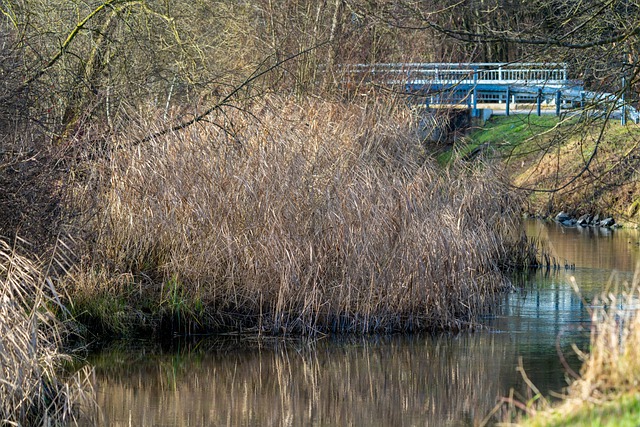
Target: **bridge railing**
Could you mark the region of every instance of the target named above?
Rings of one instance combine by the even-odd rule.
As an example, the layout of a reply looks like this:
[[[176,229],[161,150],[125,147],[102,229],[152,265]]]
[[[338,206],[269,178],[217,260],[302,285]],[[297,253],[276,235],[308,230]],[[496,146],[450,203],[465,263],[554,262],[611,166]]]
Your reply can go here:
[[[611,116],[619,115],[624,124],[628,116],[636,123],[640,122],[640,111],[633,107],[617,94],[584,91],[583,81],[568,79],[567,64],[563,63],[376,63],[374,64],[351,64],[339,66],[342,76],[342,83],[358,88],[363,84],[393,85],[399,87],[416,102],[421,102],[425,105],[468,105],[476,117],[479,103],[488,104],[504,104],[507,116],[511,105],[523,103],[535,106],[537,114],[541,115],[542,105],[555,107],[555,112],[558,116],[563,108],[591,109],[597,114],[603,114],[606,109],[612,112]]]
[[[383,84],[427,83],[427,82],[451,84],[460,83],[471,83],[494,82],[498,84],[539,84],[543,82],[550,84],[564,84],[567,80],[567,66],[563,63],[466,63],[462,64],[452,63],[378,63],[376,64],[357,64],[343,65],[342,69],[347,81],[354,82],[358,81],[365,82],[372,81]]]

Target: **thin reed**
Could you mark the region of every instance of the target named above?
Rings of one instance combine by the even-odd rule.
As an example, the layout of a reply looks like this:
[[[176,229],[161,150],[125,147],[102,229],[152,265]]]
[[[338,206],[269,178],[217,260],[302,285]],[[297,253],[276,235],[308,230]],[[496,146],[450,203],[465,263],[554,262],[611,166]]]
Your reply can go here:
[[[632,283],[610,284],[599,299],[593,302],[596,307],[592,313],[591,346],[580,373],[580,379],[571,384],[569,397],[584,401],[593,402],[605,400],[613,396],[631,392],[638,392],[640,385],[640,361],[637,352],[640,347],[640,317],[637,312],[640,307],[640,264],[636,269]]]
[[[85,369],[65,379],[61,376],[63,364],[71,359],[61,352],[63,326],[56,318],[55,311],[62,308],[51,280],[45,277],[37,263],[17,254],[6,242],[0,240],[0,425],[61,425],[76,419],[79,414],[79,405],[87,405],[91,400],[88,390],[90,371]]]
[[[103,177],[86,209],[93,252],[70,290],[83,314],[108,330],[124,330],[129,326],[162,324],[180,332],[248,328],[259,333],[376,332],[461,329],[468,326],[508,284],[500,270],[514,260],[520,243],[515,220],[518,203],[492,167],[439,169],[425,153],[412,117],[405,107],[380,102],[346,105],[316,100],[301,102],[272,97],[246,111],[230,110],[208,122],[131,147],[131,138],[123,138],[109,160],[92,166]],[[100,313],[116,313],[108,320]]]

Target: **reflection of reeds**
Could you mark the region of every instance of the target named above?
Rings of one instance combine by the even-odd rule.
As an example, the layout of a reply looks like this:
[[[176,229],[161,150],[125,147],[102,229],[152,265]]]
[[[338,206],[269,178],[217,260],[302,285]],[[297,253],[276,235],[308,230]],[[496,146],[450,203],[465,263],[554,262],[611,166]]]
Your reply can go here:
[[[77,416],[78,404],[85,404],[89,402],[86,388],[88,384],[88,370],[84,370],[64,382],[60,376],[61,364],[68,359],[60,351],[62,326],[56,319],[54,311],[62,309],[51,281],[43,275],[37,264],[13,251],[5,242],[0,240],[0,425],[56,425],[73,419]]]
[[[533,236],[537,236],[540,241],[546,242],[544,250],[559,264],[564,264],[565,260],[568,260],[577,267],[586,267],[612,270],[633,271],[637,257],[637,251],[633,250],[629,243],[638,241],[640,235],[638,231],[629,228],[617,229],[612,229],[596,227],[568,227],[555,223],[548,223],[540,221],[527,221],[528,233]],[[584,283],[580,283],[581,288]]]
[[[269,333],[359,332],[455,329],[466,326],[506,284],[499,270],[512,259],[517,240],[513,220],[517,205],[491,168],[438,170],[425,156],[406,111],[381,104],[345,105],[316,101],[298,104],[273,97],[247,113],[229,111],[220,125],[204,124],[163,136],[136,147],[117,150],[107,166],[95,204],[98,214],[93,216],[94,260],[72,293],[78,304],[85,294],[85,313],[113,317],[136,325],[162,317],[173,330],[248,328]],[[108,301],[106,309],[97,307],[99,300]]]
[[[369,426],[414,425],[436,426],[451,425],[472,425],[490,411],[507,387],[516,358],[506,335],[484,334],[463,336],[351,339],[339,343],[322,341],[309,346],[295,342],[251,348],[235,347],[205,347],[201,343],[198,349],[162,355],[155,352],[126,350],[105,351],[94,361],[99,392],[99,402],[103,415],[100,425],[125,426],[131,421],[132,425],[168,425],[177,426],[214,425],[365,425]]]

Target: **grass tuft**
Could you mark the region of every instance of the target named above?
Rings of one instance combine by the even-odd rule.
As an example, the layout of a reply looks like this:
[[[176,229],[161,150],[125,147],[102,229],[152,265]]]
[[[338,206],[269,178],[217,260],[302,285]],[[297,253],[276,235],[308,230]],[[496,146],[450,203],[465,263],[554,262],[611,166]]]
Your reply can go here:
[[[632,282],[620,285],[610,282],[599,298],[591,302],[592,310],[592,320],[590,350],[588,354],[579,353],[584,359],[579,378],[570,385],[562,402],[552,407],[546,402],[537,410],[529,408],[531,416],[523,421],[522,426],[636,426],[640,417],[640,360],[637,356],[637,350],[640,346],[640,316],[638,312],[638,301],[640,301],[640,266],[638,266]]]

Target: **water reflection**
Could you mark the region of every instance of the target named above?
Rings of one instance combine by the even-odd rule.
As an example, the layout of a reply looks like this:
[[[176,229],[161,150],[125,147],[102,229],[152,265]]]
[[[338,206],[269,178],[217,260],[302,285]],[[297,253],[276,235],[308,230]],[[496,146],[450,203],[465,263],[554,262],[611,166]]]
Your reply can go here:
[[[595,229],[581,230],[529,222],[528,232],[545,240],[557,259],[576,265],[576,269],[547,274],[541,272],[529,277],[518,291],[505,296],[502,305],[483,319],[487,329],[473,334],[353,339],[326,339],[315,342],[275,341],[259,343],[236,338],[217,338],[189,344],[178,342],[166,347],[156,344],[114,345],[91,357],[89,362],[95,366],[101,417],[86,425],[119,426],[335,426],[351,425],[384,426],[472,426],[484,418],[494,407],[498,399],[513,391],[525,400],[529,391],[517,370],[520,359],[530,378],[544,394],[562,389],[567,383],[567,368],[578,370],[579,362],[570,347],[573,342],[584,348],[588,341],[589,307],[616,270],[618,283],[629,279],[638,259],[637,232],[616,230],[607,235]],[[571,280],[580,284],[581,295],[574,293]]]
[[[639,230],[625,229],[611,229],[596,227],[566,227],[554,222],[533,221],[526,221],[526,231],[529,236],[537,237],[560,263],[574,264],[576,268],[580,267],[594,269],[633,271],[639,258],[640,250],[638,244],[640,236]]]
[[[110,348],[91,360],[96,367],[99,403],[103,413],[99,425],[120,426],[136,425],[171,426],[235,425],[251,426],[356,425],[381,426],[428,425],[469,425],[489,412],[512,379],[517,356],[508,335],[488,334],[432,337],[397,337],[341,341],[325,340],[314,343],[278,343],[260,347],[239,341],[208,340],[183,349],[140,347],[133,351],[130,346]]]

